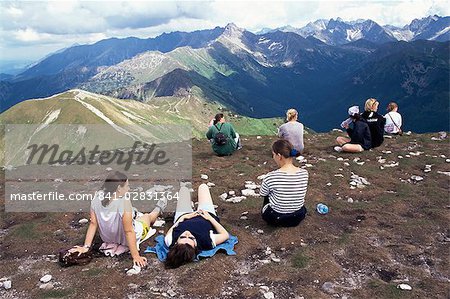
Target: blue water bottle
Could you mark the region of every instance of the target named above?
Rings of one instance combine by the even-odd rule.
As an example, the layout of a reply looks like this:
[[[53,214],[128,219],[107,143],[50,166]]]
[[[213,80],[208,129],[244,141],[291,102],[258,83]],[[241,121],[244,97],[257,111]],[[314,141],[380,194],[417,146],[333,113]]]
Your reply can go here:
[[[329,211],[329,207],[324,204],[321,203],[317,204],[317,212],[320,214],[327,214]]]

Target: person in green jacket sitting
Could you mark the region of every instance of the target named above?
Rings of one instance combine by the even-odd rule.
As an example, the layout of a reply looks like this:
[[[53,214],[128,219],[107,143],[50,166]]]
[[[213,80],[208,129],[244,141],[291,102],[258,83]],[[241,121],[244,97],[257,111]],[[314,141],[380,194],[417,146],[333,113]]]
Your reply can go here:
[[[210,126],[206,136],[212,144],[212,148],[215,153],[220,156],[230,155],[237,149],[241,149],[239,134],[235,132],[234,128],[231,124],[226,122],[223,114],[219,112],[215,117],[211,126]]]

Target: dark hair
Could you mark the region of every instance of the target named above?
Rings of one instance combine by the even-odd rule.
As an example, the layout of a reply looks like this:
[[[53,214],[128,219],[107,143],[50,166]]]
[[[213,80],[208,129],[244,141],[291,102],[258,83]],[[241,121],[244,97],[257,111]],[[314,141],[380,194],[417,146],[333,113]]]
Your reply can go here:
[[[199,250],[195,248],[188,244],[174,244],[169,250],[167,257],[165,261],[165,269],[172,269],[177,268],[185,264],[193,261]]]
[[[283,139],[279,139],[272,144],[272,150],[275,154],[279,154],[285,158],[294,157],[298,156],[300,153],[296,150],[294,149],[292,144],[287,140]]]
[[[353,121],[355,122],[360,120],[361,119],[361,115],[358,113],[353,114],[352,116],[350,116]]]
[[[102,201],[102,205],[106,207],[108,205],[114,194],[117,190],[118,186],[124,186],[126,182],[128,179],[126,175],[118,171],[115,172],[107,176],[104,183],[102,187],[102,189],[104,193],[104,198]]]
[[[215,115],[214,121],[214,125],[216,125],[224,116],[224,114],[223,113],[219,113]]]

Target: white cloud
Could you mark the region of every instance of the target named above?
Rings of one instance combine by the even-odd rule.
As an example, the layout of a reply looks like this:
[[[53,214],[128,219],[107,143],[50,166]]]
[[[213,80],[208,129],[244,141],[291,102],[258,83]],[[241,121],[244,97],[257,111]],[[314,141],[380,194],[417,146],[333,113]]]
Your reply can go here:
[[[17,40],[25,42],[33,41],[37,41],[40,40],[39,34],[34,30],[31,28],[26,28],[25,30],[19,29],[15,34]]]
[[[19,17],[23,15],[23,11],[22,10],[17,8],[13,6],[6,8],[6,10],[7,14],[12,17]]]
[[[163,32],[180,31],[190,31],[223,26],[231,22],[252,31],[257,31],[265,27],[273,28],[289,25],[300,28],[311,21],[322,18],[328,19],[340,17],[346,20],[354,20],[362,18],[374,20],[382,25],[389,24],[400,26],[410,23],[412,19],[424,17],[431,14],[450,15],[448,0],[354,1],[239,1],[211,0],[209,1],[88,1],[64,1],[28,2],[20,1],[10,2],[4,1],[0,2],[0,40],[3,48],[2,55],[11,56],[18,55],[16,48],[25,49],[28,44],[31,55],[44,56],[50,48],[58,46],[64,47],[76,43],[92,43],[103,38],[136,36],[143,38],[157,36]]]

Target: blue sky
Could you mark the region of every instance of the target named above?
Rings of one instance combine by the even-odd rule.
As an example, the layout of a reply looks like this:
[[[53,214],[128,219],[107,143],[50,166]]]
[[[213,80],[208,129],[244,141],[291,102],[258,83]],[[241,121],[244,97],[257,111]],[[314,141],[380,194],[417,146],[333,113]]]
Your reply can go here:
[[[448,0],[398,1],[215,1],[124,1],[38,1],[29,2],[19,1],[0,1],[0,60],[36,60],[54,51],[75,44],[93,43],[105,38],[134,36],[143,38],[154,37],[164,32],[178,31],[189,31],[224,26],[230,22],[251,31],[257,31],[265,27],[274,28],[289,25],[300,28],[311,21],[322,18],[326,19],[340,17],[346,20],[371,19],[382,25],[387,24],[402,26],[409,23],[415,18],[421,18],[432,14],[449,15]]]

